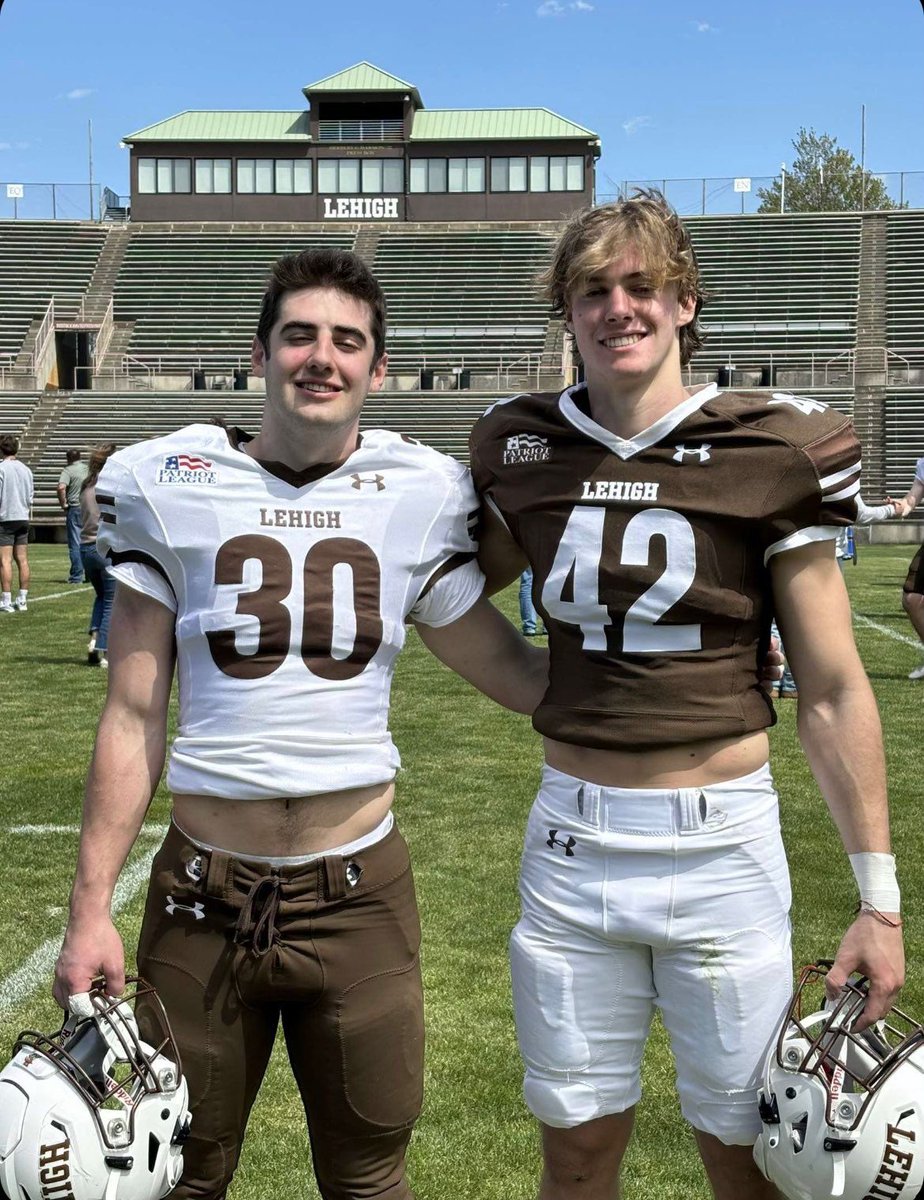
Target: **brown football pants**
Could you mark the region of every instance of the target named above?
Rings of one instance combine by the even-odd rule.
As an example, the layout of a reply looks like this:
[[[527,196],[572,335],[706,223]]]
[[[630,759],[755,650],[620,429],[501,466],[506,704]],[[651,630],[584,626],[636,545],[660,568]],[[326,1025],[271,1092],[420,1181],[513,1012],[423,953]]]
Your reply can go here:
[[[315,1174],[323,1200],[414,1200],[405,1178],[405,1152],[422,1102],[423,1018],[419,958],[420,927],[407,848],[396,828],[376,844],[346,857],[327,856],[302,866],[275,868],[196,847],[172,824],[154,861],[138,952],[139,974],[156,987],[171,1023],[190,1090],[191,1134],[184,1148],[184,1173],[173,1197],[223,1199],[237,1165],[246,1124],[269,1059],[280,1017],[291,1063],[306,1112]]]

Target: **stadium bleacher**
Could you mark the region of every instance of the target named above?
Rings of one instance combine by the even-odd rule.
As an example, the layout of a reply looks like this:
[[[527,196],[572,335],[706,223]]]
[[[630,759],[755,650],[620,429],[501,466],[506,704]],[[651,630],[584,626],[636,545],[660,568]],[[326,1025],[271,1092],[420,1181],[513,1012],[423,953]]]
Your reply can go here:
[[[12,368],[33,322],[44,317],[53,296],[57,314],[61,319],[77,318],[107,236],[106,227],[88,222],[54,221],[15,221],[0,221],[0,367]]]
[[[553,244],[556,228],[547,224],[317,226],[240,224],[122,226],[118,255],[107,244],[110,228],[88,222],[0,221],[0,280],[6,284],[0,307],[0,429],[25,435],[23,457],[37,470],[39,521],[60,521],[53,492],[65,448],[111,439],[123,444],[217,415],[253,428],[262,398],[258,380],[249,380],[251,390],[232,390],[234,368],[246,370],[267,268],[279,255],[317,244],[353,248],[370,262],[389,296],[390,376],[382,393],[369,398],[364,423],[394,427],[463,457],[469,425],[494,397],[523,388],[552,388],[563,379],[563,332],[536,293],[535,279]],[[806,214],[688,217],[710,300],[704,314],[708,342],[685,374],[690,385],[716,378],[731,386],[774,386],[816,396],[855,414],[862,433],[881,442],[868,494],[905,489],[924,443],[924,314],[918,282],[924,269],[924,212],[900,211],[875,214]],[[99,391],[41,392],[19,385],[13,366],[51,299],[64,321],[82,312],[92,281],[94,313],[111,301],[120,333],[94,382]],[[119,262],[108,279],[100,258]]]
[[[551,235],[533,231],[493,230],[423,231],[384,231],[379,238],[372,267],[388,297],[390,372],[416,375],[420,369],[446,375],[458,368],[482,376],[520,364],[527,374],[543,353],[549,320],[549,306],[537,296],[536,277],[547,261],[554,241]]]

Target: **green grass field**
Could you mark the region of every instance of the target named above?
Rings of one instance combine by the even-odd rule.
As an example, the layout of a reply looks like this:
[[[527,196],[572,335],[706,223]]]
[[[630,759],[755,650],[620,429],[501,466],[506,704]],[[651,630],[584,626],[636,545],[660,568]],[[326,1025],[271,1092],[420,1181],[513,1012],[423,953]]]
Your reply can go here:
[[[427,1087],[424,1112],[412,1144],[411,1173],[419,1200],[532,1200],[538,1175],[537,1135],[520,1097],[520,1071],[513,1034],[505,942],[517,912],[516,883],[521,834],[539,775],[539,744],[526,719],[499,710],[430,657],[412,632],[394,686],[393,729],[404,760],[396,813],[411,846],[422,909],[428,1033]],[[0,1055],[5,1059],[20,1028],[56,1028],[58,1015],[50,996],[51,967],[64,926],[85,770],[106,685],[106,673],[84,666],[90,591],[66,586],[66,548],[36,545],[32,551],[34,578],[29,613],[0,617],[3,759],[0,775],[0,852],[4,866],[0,899]],[[883,713],[910,964],[903,1006],[924,1017],[921,802],[923,685],[905,678],[922,657],[900,606],[900,588],[912,547],[864,548],[859,566],[846,572],[857,621],[857,640]],[[783,701],[773,737],[773,762],[794,878],[796,963],[833,954],[856,900],[848,864],[795,739],[795,704]],[[645,1093],[624,1183],[626,1199],[703,1200],[709,1195],[689,1134],[679,1120],[665,1038],[657,1025],[646,1060]],[[316,1198],[301,1107],[279,1046],[253,1116],[242,1164],[230,1195],[233,1200]],[[138,844],[127,869],[130,885],[117,920],[129,946],[136,939],[141,912],[144,859],[157,842],[153,828]],[[150,813],[150,826],[164,825],[169,801],[161,788]],[[511,588],[499,601],[512,616],[516,598]]]

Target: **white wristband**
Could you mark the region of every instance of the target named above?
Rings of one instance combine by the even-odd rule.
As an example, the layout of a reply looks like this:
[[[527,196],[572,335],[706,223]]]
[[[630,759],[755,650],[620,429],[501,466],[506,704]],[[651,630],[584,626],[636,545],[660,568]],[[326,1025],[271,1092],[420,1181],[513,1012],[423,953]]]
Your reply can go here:
[[[900,912],[900,893],[895,868],[895,857],[891,854],[872,852],[860,852],[849,855],[850,863],[859,888],[861,904],[865,903],[881,912],[896,913]]]

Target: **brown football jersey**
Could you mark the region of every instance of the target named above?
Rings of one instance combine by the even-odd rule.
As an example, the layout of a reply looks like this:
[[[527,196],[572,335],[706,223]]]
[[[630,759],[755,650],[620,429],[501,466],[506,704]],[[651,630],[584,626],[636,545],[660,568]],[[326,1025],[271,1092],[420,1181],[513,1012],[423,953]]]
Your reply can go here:
[[[773,554],[830,537],[855,519],[861,451],[850,420],[817,401],[780,392],[751,394],[704,388],[632,440],[624,441],[592,421],[583,384],[560,394],[525,394],[494,405],[477,423],[471,435],[471,471],[484,500],[498,513],[533,567],[533,597],[549,631],[550,685],[532,721],[537,731],[561,741],[605,749],[629,749],[745,734],[774,723],[773,706],[759,686],[759,667],[768,646],[772,606],[769,561]]]

